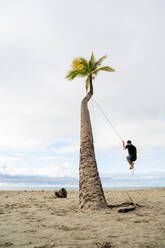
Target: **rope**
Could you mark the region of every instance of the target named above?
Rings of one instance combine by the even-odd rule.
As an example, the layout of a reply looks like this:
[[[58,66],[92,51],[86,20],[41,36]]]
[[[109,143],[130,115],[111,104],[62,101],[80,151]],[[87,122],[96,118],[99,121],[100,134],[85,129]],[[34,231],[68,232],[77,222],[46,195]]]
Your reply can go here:
[[[108,122],[114,131],[121,141],[123,141],[122,137],[120,135],[112,123],[104,112],[100,106],[94,98],[93,96],[92,98],[96,105],[102,113],[103,114],[105,118]],[[133,167],[132,174],[133,176],[134,174],[134,169]]]
[[[112,123],[106,115],[100,106],[94,98],[95,97],[91,97],[93,98],[93,100],[97,106],[104,116],[105,118],[108,122],[114,131],[121,141],[124,140],[122,138]]]

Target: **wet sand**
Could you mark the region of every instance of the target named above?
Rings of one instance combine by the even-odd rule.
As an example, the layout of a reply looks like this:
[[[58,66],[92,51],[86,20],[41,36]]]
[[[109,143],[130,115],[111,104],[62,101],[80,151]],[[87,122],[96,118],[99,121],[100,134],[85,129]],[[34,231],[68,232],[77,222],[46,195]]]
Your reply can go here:
[[[131,212],[125,213],[118,213],[116,209],[107,209],[83,213],[78,210],[78,191],[69,191],[67,199],[58,199],[54,197],[54,191],[0,191],[0,247],[23,248],[45,248],[60,247],[73,248],[78,247],[93,248],[97,248],[96,242],[104,243],[105,241],[110,243],[112,248],[165,248],[165,188],[160,189],[119,190],[109,190],[105,191],[108,204],[115,204],[124,202],[129,200],[127,193],[128,191],[134,201],[144,206]]]

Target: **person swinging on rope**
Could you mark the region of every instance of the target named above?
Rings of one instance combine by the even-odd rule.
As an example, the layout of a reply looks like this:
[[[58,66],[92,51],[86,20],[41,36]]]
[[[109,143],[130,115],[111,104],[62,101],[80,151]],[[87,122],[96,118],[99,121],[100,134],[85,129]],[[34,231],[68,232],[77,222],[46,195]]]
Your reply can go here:
[[[126,143],[122,140],[123,145],[123,149],[125,150],[128,149],[128,155],[130,155],[126,157],[128,164],[129,162],[130,168],[128,169],[133,169],[134,167],[134,162],[136,161],[137,157],[137,150],[135,146],[131,144],[133,143],[129,140],[127,141],[127,145],[124,144]]]

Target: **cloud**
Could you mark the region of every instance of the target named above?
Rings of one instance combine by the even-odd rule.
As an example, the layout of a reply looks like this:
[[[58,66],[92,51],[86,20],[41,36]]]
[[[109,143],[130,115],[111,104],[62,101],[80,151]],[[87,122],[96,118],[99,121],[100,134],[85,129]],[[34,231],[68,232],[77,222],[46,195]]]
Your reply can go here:
[[[57,148],[53,149],[51,150],[53,150],[58,154],[62,154],[75,153],[79,153],[79,148],[80,150],[79,145],[68,145],[66,146],[65,146],[61,148],[55,149]]]
[[[74,174],[71,171],[71,165],[70,161],[59,164],[58,164],[53,161],[52,160],[50,164],[50,159],[49,162],[41,165],[39,166],[28,166],[24,164],[22,167],[22,165],[17,163],[17,164],[10,163],[6,164],[0,164],[0,173],[1,175],[5,175],[16,176],[14,175],[23,176],[42,176],[55,177],[59,177],[70,176]]]

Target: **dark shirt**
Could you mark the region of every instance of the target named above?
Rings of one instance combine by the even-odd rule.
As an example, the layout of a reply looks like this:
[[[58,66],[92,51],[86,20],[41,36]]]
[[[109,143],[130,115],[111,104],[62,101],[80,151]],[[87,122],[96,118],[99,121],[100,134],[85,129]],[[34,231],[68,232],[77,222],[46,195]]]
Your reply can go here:
[[[136,157],[136,155],[137,151],[135,146],[131,144],[130,145],[126,145],[126,149],[128,149],[128,154],[131,156]]]

